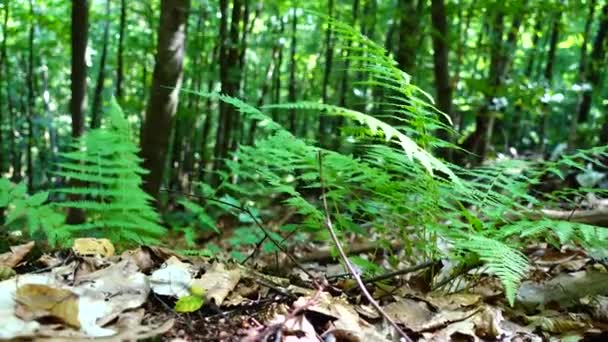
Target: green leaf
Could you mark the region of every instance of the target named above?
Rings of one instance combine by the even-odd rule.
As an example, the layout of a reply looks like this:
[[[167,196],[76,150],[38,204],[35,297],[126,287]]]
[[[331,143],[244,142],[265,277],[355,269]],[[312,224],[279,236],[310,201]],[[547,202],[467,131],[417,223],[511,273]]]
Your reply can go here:
[[[50,192],[40,192],[28,198],[28,204],[33,207],[37,207],[41,205],[48,199],[49,193]]]
[[[192,295],[188,295],[179,298],[175,305],[175,311],[181,313],[190,313],[198,310],[204,305],[204,300],[202,296]]]

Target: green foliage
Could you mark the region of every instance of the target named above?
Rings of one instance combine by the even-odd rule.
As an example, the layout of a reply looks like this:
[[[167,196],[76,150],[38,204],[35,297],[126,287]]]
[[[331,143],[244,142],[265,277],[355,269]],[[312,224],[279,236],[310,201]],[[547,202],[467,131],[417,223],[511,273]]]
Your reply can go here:
[[[442,127],[433,106],[415,96],[420,90],[409,83],[409,77],[398,69],[385,51],[348,27],[332,21],[339,37],[352,43],[344,45],[360,52],[353,62],[359,63],[359,70],[369,74],[366,82],[391,91],[383,107],[399,117],[366,114],[359,111],[312,102],[270,105],[261,109],[284,110],[314,110],[322,114],[343,117],[365,125],[370,135],[361,139],[357,155],[346,154],[317,147],[281,128],[267,115],[261,111],[225,95],[203,94],[208,97],[218,98],[234,105],[247,117],[271,123],[268,135],[253,146],[241,146],[233,160],[227,162],[233,174],[239,175],[239,184],[233,184],[227,176],[222,186],[249,199],[261,202],[270,198],[281,198],[284,205],[293,209],[302,217],[300,229],[322,238],[324,213],[318,200],[320,186],[318,156],[320,151],[323,159],[323,182],[333,221],[340,234],[376,235],[383,241],[401,240],[406,242],[407,257],[412,260],[464,254],[463,263],[474,266],[482,261],[487,272],[498,277],[504,286],[506,298],[512,304],[519,284],[528,271],[528,261],[519,249],[530,242],[545,239],[559,244],[574,243],[587,247],[607,244],[605,230],[569,222],[546,219],[534,221],[527,218],[549,203],[530,195],[530,186],[539,183],[546,171],[557,172],[564,165],[580,167],[606,153],[607,148],[578,152],[573,156],[565,156],[557,161],[543,163],[504,159],[473,169],[466,169],[451,165],[432,156],[427,149],[437,146],[451,145],[434,137],[435,130]],[[263,237],[255,231],[243,228],[234,233],[233,243],[253,244]],[[399,147],[375,143],[379,132],[388,141],[395,136]],[[447,251],[438,249],[439,238],[449,241],[452,247]],[[369,263],[361,263],[363,267],[371,271]],[[552,194],[561,200],[567,196]],[[575,191],[576,196],[585,191]]]
[[[122,111],[116,102],[112,102],[109,111],[109,118],[104,128],[89,131],[80,139],[72,144],[73,151],[60,154],[64,160],[59,163],[60,170],[55,173],[72,181],[75,186],[53,190],[57,193],[67,195],[68,199],[55,204],[58,207],[83,209],[87,215],[87,223],[68,226],[77,235],[105,236],[116,242],[143,243],[155,242],[166,230],[159,225],[159,216],[150,204],[151,198],[141,188],[142,181],[141,177],[146,171],[139,166],[141,159],[137,156],[138,148],[131,139],[128,122],[124,119]]]
[[[6,208],[6,218],[3,228],[7,231],[17,231],[25,234],[27,238],[38,240],[42,240],[46,239],[51,246],[62,244],[70,237],[70,231],[63,226],[64,216],[56,211],[51,205],[46,204],[49,192],[40,192],[31,196],[27,194],[25,182],[15,185],[4,178],[0,178],[0,209]]]

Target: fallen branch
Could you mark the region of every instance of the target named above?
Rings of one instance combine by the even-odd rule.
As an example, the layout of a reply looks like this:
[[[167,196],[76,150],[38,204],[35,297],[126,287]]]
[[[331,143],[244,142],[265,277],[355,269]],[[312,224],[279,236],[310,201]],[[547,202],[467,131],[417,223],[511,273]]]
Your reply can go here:
[[[545,219],[560,220],[595,225],[604,227],[608,227],[608,207],[601,207],[601,208],[585,210],[566,210],[544,209],[536,211],[524,212],[517,212],[507,213],[506,218],[510,220],[517,220],[523,218],[521,217],[531,220],[538,220]]]
[[[413,342],[409,337],[398,325],[382,308],[375,300],[369,292],[359,274],[355,269],[348,258],[333,228],[331,217],[327,203],[322,173],[322,152],[318,151],[319,172],[319,176],[321,187],[321,197],[325,215],[325,225],[334,243],[345,266],[356,281],[363,294],[380,315],[384,317],[395,329],[403,338],[407,342]]]

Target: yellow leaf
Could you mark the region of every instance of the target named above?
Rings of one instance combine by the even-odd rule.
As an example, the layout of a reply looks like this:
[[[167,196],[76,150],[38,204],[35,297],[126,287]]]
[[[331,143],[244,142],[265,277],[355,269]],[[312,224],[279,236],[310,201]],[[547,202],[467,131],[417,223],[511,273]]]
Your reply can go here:
[[[76,328],[80,328],[79,315],[79,297],[74,293],[65,289],[60,289],[38,284],[26,284],[18,288],[16,292],[16,300],[28,313],[36,317],[52,316],[58,318],[66,324]]]
[[[203,297],[206,291],[205,288],[196,285],[192,285],[191,289],[190,290],[191,294],[195,296]]]
[[[82,256],[95,256],[108,257],[113,256],[115,252],[115,248],[109,239],[105,239],[85,238],[80,238],[75,240],[72,248],[75,253]]]

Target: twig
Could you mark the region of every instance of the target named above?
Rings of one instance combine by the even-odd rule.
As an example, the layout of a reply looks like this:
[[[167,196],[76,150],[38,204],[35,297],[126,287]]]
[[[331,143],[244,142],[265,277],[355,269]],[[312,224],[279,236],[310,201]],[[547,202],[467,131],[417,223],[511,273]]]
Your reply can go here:
[[[377,276],[364,279],[363,280],[364,283],[372,283],[392,278],[397,276],[406,274],[410,273],[430,267],[437,263],[434,261],[427,261],[420,264],[410,267],[401,269],[391,272]]]
[[[327,203],[323,178],[322,167],[322,153],[319,149],[318,155],[319,171],[319,178],[321,186],[321,198],[326,217],[325,222],[326,227],[346,267],[356,281],[359,287],[372,306],[376,309],[376,311],[388,321],[403,338],[407,342],[413,342],[409,337],[398,325],[382,308],[375,300],[369,292],[366,287],[360,276],[351,263],[346,254],[334,230]]]
[[[295,266],[301,270],[308,276],[312,279],[316,278],[299,263],[297,259],[290,253],[278,242],[272,237],[266,229],[253,214],[248,208],[225,201],[221,200],[198,195],[190,194],[185,194],[178,191],[164,188],[160,190],[171,193],[176,193],[187,196],[192,198],[196,198],[206,200],[212,202],[219,203],[238,210],[248,215],[259,229],[263,232],[264,236],[269,240],[282,252],[292,261]]]

